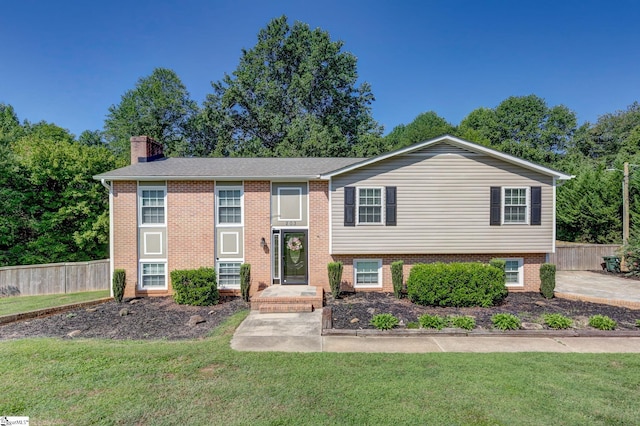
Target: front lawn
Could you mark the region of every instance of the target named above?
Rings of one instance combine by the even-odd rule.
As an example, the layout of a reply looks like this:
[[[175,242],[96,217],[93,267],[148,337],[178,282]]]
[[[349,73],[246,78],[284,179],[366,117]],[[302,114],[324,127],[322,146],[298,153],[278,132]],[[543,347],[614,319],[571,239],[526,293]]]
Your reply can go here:
[[[425,354],[259,353],[235,352],[229,348],[230,335],[247,313],[235,315],[211,337],[201,340],[173,341],[135,341],[27,339],[0,342],[0,375],[3,385],[0,414],[29,416],[33,424],[120,424],[124,425],[229,424],[337,424],[341,425],[388,424],[631,424],[637,423],[637,403],[640,392],[640,358],[635,354],[546,354],[542,353],[490,354],[434,353]]]
[[[92,291],[72,293],[34,296],[16,296],[0,298],[0,315],[5,315],[24,312],[82,302],[96,300],[102,298],[109,297],[110,293],[109,290],[100,290],[98,291]]]

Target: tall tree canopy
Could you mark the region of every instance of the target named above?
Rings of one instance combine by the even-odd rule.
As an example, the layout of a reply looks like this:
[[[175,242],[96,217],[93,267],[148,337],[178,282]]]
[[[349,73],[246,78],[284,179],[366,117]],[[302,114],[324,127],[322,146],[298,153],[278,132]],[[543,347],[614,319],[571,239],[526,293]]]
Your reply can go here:
[[[343,41],[331,41],[328,33],[320,29],[311,30],[307,24],[297,22],[290,26],[285,15],[273,20],[259,32],[257,45],[248,50],[243,50],[238,67],[231,75],[226,74],[222,80],[212,83],[213,93],[208,95],[204,105],[203,120],[207,135],[216,139],[215,155],[273,156],[348,156],[360,141],[381,134],[381,129],[371,116],[371,104],[374,98],[368,83],[356,84],[358,78],[355,55],[342,51]]]
[[[104,125],[104,137],[115,154],[122,159],[128,159],[130,151],[129,140],[131,136],[146,135],[163,142],[166,155],[174,155],[183,156],[191,154],[188,134],[189,124],[198,111],[198,106],[190,97],[188,91],[174,71],[163,68],[156,68],[150,76],[139,79],[134,89],[128,91],[123,95],[119,104],[110,106]]]
[[[449,123],[443,118],[433,111],[429,111],[418,115],[410,124],[396,126],[385,138],[386,146],[388,150],[392,150],[402,148],[418,142],[425,141],[444,134],[454,134],[456,131],[455,127]]]

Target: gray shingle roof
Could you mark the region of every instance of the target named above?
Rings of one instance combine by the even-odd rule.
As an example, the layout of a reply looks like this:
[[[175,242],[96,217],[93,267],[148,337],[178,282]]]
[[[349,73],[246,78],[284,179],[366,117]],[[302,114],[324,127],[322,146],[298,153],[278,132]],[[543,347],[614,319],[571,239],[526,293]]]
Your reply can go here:
[[[107,172],[94,176],[95,179],[118,180],[154,179],[207,179],[214,178],[218,179],[231,178],[243,179],[258,178],[315,178],[319,176],[354,164],[364,160],[363,158],[168,158],[146,163],[140,163]]]

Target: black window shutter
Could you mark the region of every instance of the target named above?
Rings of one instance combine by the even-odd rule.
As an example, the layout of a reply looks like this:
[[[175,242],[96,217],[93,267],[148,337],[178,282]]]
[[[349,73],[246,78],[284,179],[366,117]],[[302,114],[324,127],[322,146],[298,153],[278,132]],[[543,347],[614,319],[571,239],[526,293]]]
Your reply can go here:
[[[541,186],[530,187],[531,193],[531,225],[541,225]]]
[[[386,225],[389,226],[396,226],[397,201],[396,196],[396,187],[385,187],[386,195],[386,213],[385,211]]]
[[[355,226],[355,187],[344,187],[344,226]]]
[[[490,187],[490,226],[497,226],[501,225],[501,187]]]

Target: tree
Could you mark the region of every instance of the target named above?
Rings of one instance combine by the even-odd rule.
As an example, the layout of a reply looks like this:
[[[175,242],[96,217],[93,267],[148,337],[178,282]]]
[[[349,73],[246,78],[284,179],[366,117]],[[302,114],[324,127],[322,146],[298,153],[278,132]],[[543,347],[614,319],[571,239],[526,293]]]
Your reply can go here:
[[[208,136],[215,141],[214,155],[273,156],[348,156],[361,141],[381,133],[381,129],[371,116],[370,106],[374,98],[368,83],[355,86],[358,78],[355,55],[342,51],[342,41],[333,42],[327,32],[320,29],[311,30],[307,24],[296,22],[290,27],[285,16],[273,20],[259,32],[257,44],[251,49],[242,51],[239,65],[232,75],[225,74],[223,80],[212,83],[213,93],[207,96],[202,117]]]
[[[455,134],[455,127],[432,111],[419,114],[410,124],[396,126],[385,138],[389,150],[397,149],[408,146],[415,143],[431,139],[444,134]]]
[[[548,107],[545,100],[534,95],[516,97],[510,97],[503,101],[494,109],[481,108],[472,112],[461,122],[458,133],[467,137],[475,135],[479,136],[480,142],[488,142],[488,145],[507,153],[536,162],[550,164],[554,162],[558,156],[564,154],[576,128],[577,120],[574,113],[562,105]]]
[[[104,136],[110,147],[117,156],[128,161],[130,153],[129,140],[131,136],[144,135],[149,136],[163,143],[166,154],[183,156],[192,154],[188,136],[188,124],[192,118],[198,111],[197,104],[191,100],[188,91],[174,71],[163,68],[156,68],[150,76],[139,79],[134,89],[128,91],[122,96],[120,104],[111,106],[104,125]]]

